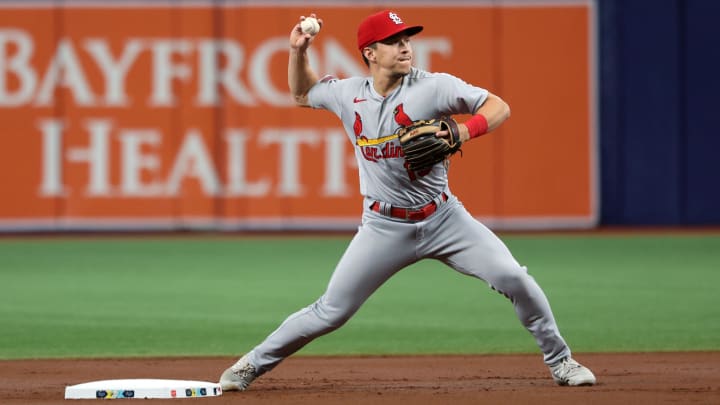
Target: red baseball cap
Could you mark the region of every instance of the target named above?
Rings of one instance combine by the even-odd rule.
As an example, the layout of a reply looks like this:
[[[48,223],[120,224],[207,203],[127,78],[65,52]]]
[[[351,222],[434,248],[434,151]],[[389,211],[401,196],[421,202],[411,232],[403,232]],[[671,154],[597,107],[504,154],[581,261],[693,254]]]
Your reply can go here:
[[[409,26],[405,24],[398,14],[390,10],[384,10],[371,15],[364,19],[359,25],[357,34],[358,40],[358,47],[361,51],[370,44],[383,40],[401,32],[405,32],[411,36],[416,34],[423,30],[423,26]]]

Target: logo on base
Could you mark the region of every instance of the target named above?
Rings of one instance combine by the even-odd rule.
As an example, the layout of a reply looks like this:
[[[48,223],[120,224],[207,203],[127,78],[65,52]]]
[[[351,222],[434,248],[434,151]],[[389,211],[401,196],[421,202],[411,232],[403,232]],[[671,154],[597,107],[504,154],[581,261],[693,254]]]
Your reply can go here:
[[[134,390],[97,390],[96,393],[96,398],[101,399],[109,399],[130,398],[134,398],[135,394]]]

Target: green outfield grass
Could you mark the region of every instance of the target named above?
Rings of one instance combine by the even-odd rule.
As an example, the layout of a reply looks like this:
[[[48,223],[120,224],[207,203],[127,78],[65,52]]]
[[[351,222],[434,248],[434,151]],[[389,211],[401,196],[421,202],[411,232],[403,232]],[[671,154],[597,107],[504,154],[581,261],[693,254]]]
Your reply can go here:
[[[346,237],[238,238],[201,236],[173,238],[0,238],[0,358],[34,358],[128,356],[235,355],[252,348],[291,313],[313,302],[323,291],[332,270],[350,239]],[[691,235],[627,236],[570,234],[566,235],[503,235],[518,260],[528,267],[548,295],[563,334],[575,352],[699,350],[720,350],[720,235]],[[424,261],[406,269],[381,288],[345,327],[308,345],[300,354],[538,353],[533,339],[518,323],[510,303],[479,280],[457,274],[436,261]]]

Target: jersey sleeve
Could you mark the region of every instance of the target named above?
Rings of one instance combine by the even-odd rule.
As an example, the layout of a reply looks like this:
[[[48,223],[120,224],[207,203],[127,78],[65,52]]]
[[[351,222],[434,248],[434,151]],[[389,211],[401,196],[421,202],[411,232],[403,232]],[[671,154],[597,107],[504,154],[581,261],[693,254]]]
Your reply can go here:
[[[334,113],[340,117],[341,107],[338,96],[341,92],[341,83],[343,82],[332,76],[326,76],[313,85],[308,94],[308,102],[311,107],[317,109],[325,109]]]
[[[449,74],[438,74],[437,89],[436,89],[441,110],[445,111],[449,114],[472,114],[479,109],[488,97],[488,90],[469,84],[458,78]]]

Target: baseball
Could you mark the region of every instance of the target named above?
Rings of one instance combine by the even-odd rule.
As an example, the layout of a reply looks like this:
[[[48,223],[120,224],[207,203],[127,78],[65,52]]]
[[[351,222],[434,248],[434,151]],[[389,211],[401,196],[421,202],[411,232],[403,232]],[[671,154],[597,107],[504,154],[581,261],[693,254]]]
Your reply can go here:
[[[303,33],[314,35],[318,33],[320,29],[320,25],[317,19],[312,17],[306,17],[300,24]]]

